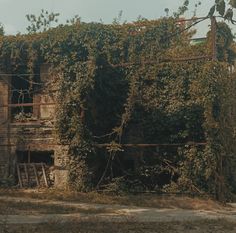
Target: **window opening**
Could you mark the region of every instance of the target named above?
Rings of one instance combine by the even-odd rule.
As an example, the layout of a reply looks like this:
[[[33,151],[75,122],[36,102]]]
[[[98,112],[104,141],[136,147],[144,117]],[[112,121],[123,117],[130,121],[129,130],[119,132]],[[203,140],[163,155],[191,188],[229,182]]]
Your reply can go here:
[[[52,151],[17,151],[17,162],[20,163],[43,163],[49,166],[53,166],[54,164],[54,152]]]

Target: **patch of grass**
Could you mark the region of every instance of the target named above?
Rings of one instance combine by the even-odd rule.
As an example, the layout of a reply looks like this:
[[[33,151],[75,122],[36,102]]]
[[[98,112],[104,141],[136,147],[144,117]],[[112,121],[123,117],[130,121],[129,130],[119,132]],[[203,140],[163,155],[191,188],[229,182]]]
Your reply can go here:
[[[211,221],[181,222],[159,223],[133,223],[125,222],[119,223],[87,222],[73,222],[67,223],[53,222],[49,224],[31,225],[18,225],[4,226],[0,225],[0,233],[24,233],[26,232],[43,233],[93,233],[93,232],[100,233],[152,233],[156,232],[161,233],[236,233],[236,223],[229,222],[225,220],[217,221],[213,220]]]
[[[108,209],[96,209],[91,208],[87,209],[83,208],[68,206],[59,205],[47,203],[38,202],[38,203],[27,202],[15,201],[6,201],[1,200],[0,205],[0,214],[5,215],[17,215],[24,214],[28,215],[49,214],[70,214],[75,213],[94,214],[105,213],[109,213],[112,212]]]
[[[144,207],[165,208],[178,208],[182,209],[205,210],[217,210],[228,209],[231,207],[224,206],[220,203],[214,201],[210,199],[196,198],[192,198],[185,196],[162,196],[153,194],[131,195],[108,195],[102,194],[95,192],[85,193],[81,193],[69,191],[61,191],[53,189],[26,190],[6,190],[2,189],[4,190],[0,190],[0,195],[14,196],[19,197],[28,197],[32,198],[52,200],[69,201],[73,201],[83,203],[111,204],[116,204],[123,205]]]

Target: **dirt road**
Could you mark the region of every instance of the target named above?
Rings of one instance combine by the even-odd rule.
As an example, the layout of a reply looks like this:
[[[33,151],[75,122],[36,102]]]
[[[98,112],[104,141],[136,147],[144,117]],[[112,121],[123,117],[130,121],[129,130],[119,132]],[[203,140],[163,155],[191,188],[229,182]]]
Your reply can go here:
[[[4,211],[0,211],[0,223],[17,224],[35,224],[53,222],[65,222],[73,220],[78,221],[125,222],[160,222],[193,221],[210,220],[225,219],[228,221],[236,222],[236,207],[226,210],[227,209],[218,210],[220,209],[210,211],[202,210],[169,209],[147,208],[134,207],[119,205],[91,204],[63,201],[42,200],[29,198],[14,197],[0,196],[0,202],[4,202],[13,203],[20,208],[24,208],[28,205],[43,206],[47,211],[42,213],[36,211],[28,213],[27,211],[22,212],[22,214],[10,214]],[[74,209],[78,209],[78,211],[73,210],[73,213],[62,213],[58,214],[57,212],[53,213],[52,209],[55,207],[64,208],[64,209],[73,207]]]

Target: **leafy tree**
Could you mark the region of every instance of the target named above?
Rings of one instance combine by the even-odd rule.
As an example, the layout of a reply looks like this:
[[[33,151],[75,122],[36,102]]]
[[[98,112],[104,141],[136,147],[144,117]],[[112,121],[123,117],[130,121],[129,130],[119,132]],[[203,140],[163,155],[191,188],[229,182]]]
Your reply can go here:
[[[123,11],[121,11],[117,14],[119,15],[113,19],[113,24],[117,24],[118,25],[122,23],[122,21],[121,23],[122,19]]]
[[[188,8],[190,1],[188,0],[184,0],[183,5],[179,7],[177,12],[174,12],[174,17],[178,18],[179,16],[184,14],[188,9]]]
[[[58,22],[58,16],[61,14],[57,13],[52,13],[54,12],[49,13],[49,12],[43,9],[42,9],[40,14],[41,15],[37,16],[33,14],[27,14],[26,16],[27,20],[32,24],[27,27],[27,30],[30,34],[40,32],[44,32],[51,28],[53,24],[57,24]]]
[[[70,25],[77,24],[81,22],[81,17],[80,17],[77,15],[76,15],[71,19],[66,20],[66,23]]]
[[[236,54],[234,46],[235,45],[234,40],[233,42],[234,37],[231,30],[227,24],[223,22],[219,22],[218,24],[217,22],[217,56],[219,61],[226,61],[232,64],[234,64],[235,58],[236,58]]]
[[[4,35],[5,34],[3,25],[0,23],[0,35]]]
[[[234,24],[236,23],[236,22],[233,18],[234,14],[234,9],[236,9],[236,0],[215,0],[215,2],[213,6],[211,7],[207,16],[210,17],[215,16],[219,16],[229,21]],[[188,9],[190,1],[188,0],[184,0],[183,5],[179,7],[177,13],[176,11],[173,16],[178,17],[186,12]],[[194,14],[196,14],[196,9],[198,5],[201,5],[201,1],[199,1],[199,2],[195,4],[195,9]]]
[[[211,7],[209,11],[208,16],[211,17],[215,15],[215,13],[218,13],[220,17],[223,17],[224,19],[229,21],[234,24],[235,22],[235,20],[233,20],[233,16],[234,14],[233,9],[236,8],[236,0],[215,0],[215,4]]]
[[[188,39],[193,33],[185,29],[181,34],[173,18],[167,18],[157,21],[146,21],[145,28],[138,21],[132,25],[126,24],[119,25],[121,22],[119,16],[112,26],[95,23],[76,25],[77,20],[69,21],[72,25],[63,26],[42,35],[24,36],[19,35],[13,38],[4,38],[0,44],[0,66],[4,69],[10,68],[15,72],[24,64],[30,72],[42,62],[51,63],[53,71],[60,74],[56,84],[59,89],[57,98],[58,104],[55,127],[61,143],[68,146],[70,158],[69,173],[69,179],[75,189],[87,191],[96,184],[105,163],[95,152],[94,144],[111,142],[103,156],[108,159],[109,174],[105,174],[108,181],[113,178],[119,178],[120,174],[126,175],[126,181],[131,180],[121,168],[116,173],[114,163],[123,164],[117,158],[117,153],[121,151],[120,143],[138,141],[149,143],[188,143],[194,141],[207,141],[206,149],[196,148],[189,146],[180,151],[176,148],[160,148],[158,159],[155,163],[147,155],[133,175],[135,179],[150,181],[149,189],[162,188],[163,184],[154,183],[162,178],[163,174],[177,174],[179,178],[176,182],[182,191],[195,188],[211,193],[217,192],[216,185],[223,183],[220,161],[222,156],[235,154],[236,147],[231,148],[234,144],[235,117],[231,107],[236,93],[233,79],[229,81],[228,64],[204,60],[196,62],[170,62],[172,58],[176,59],[188,56],[194,57],[204,55],[209,52],[210,45],[206,44],[192,46]],[[29,33],[48,31],[59,15],[42,10],[41,16],[27,15],[28,20],[32,23],[27,29]],[[188,9],[189,1],[186,0],[176,15],[177,18]],[[233,40],[227,37],[222,43],[222,48],[228,48]],[[227,33],[228,28],[222,28],[223,34]],[[177,172],[173,168],[172,164],[177,167]],[[150,156],[149,151],[145,153]]]
[[[176,13],[175,11],[173,15],[176,19],[177,18],[182,15],[187,11],[188,11],[190,2],[189,0],[184,0],[183,4],[178,9]],[[199,1],[195,3],[194,7],[193,16],[196,16],[196,14],[198,6],[199,6],[201,5],[201,1]],[[167,8],[165,8],[165,11],[168,16],[169,10],[168,8]]]

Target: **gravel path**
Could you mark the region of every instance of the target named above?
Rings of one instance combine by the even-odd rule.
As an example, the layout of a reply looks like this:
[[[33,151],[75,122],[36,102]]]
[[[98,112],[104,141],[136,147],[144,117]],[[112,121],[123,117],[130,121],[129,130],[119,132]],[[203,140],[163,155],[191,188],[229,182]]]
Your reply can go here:
[[[73,202],[63,201],[57,201],[43,200],[27,198],[13,197],[9,197],[1,196],[0,201],[6,201],[19,202],[22,204],[32,203],[37,204],[47,204],[60,206],[67,207],[74,207],[79,209],[83,209],[87,211],[86,213],[79,213],[81,212],[70,214],[57,214],[13,215],[5,215],[4,213],[0,213],[0,224],[6,224],[4,223],[13,224],[25,224],[54,223],[59,221],[61,222],[65,222],[73,220],[80,221],[85,221],[118,222],[160,222],[183,221],[213,220],[220,219],[226,219],[230,221],[236,222],[236,206],[233,205],[233,208],[230,210],[211,210],[213,211],[200,210],[169,209],[147,208],[134,207],[119,205],[91,204]],[[89,213],[90,208],[92,210],[96,209],[98,212],[94,214],[94,210]]]

